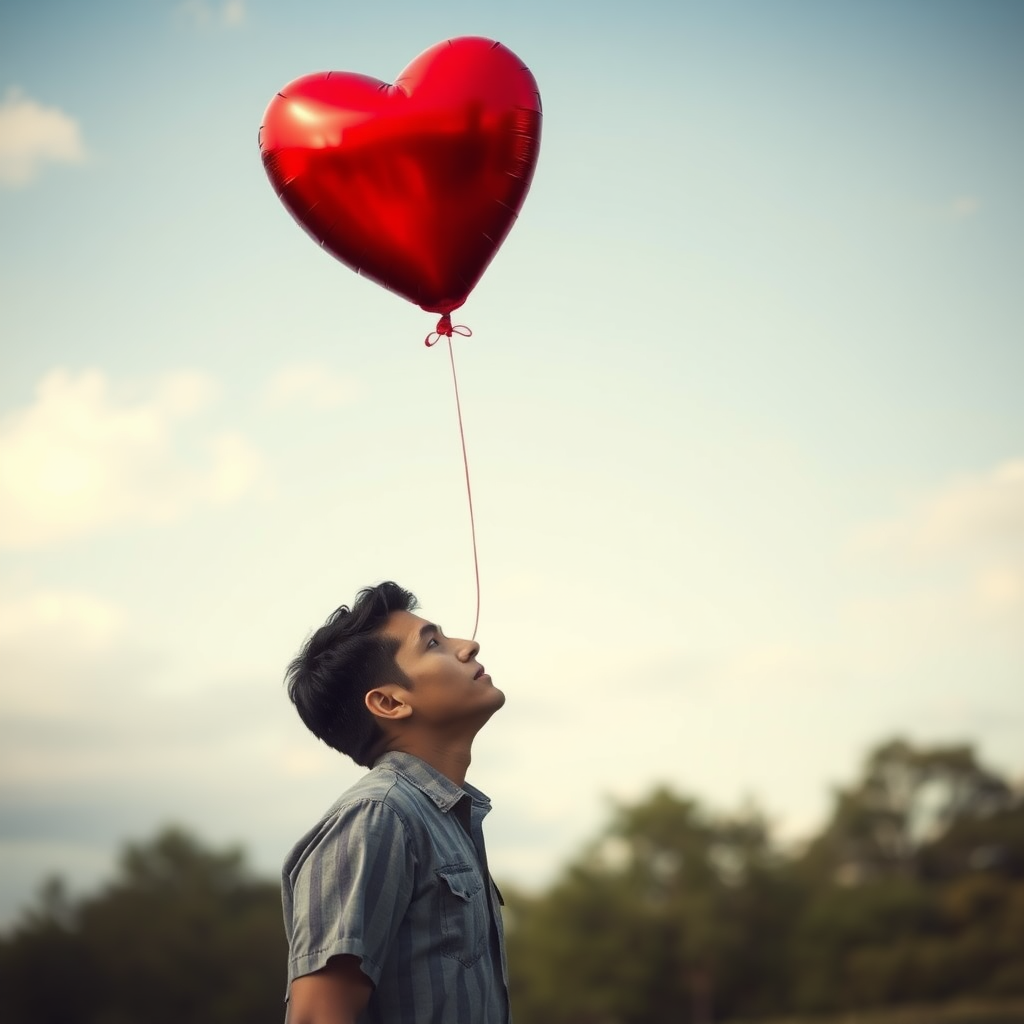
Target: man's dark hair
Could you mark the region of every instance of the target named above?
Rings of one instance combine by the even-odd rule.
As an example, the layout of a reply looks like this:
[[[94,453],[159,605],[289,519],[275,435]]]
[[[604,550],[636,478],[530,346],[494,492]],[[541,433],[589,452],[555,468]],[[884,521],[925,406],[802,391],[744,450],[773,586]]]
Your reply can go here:
[[[365,706],[364,699],[368,691],[386,682],[398,682],[408,686],[408,681],[395,662],[398,642],[380,633],[389,615],[396,611],[411,611],[418,606],[415,596],[390,580],[360,591],[351,608],[342,605],[314,632],[288,667],[285,678],[288,694],[305,725],[322,741],[350,757],[358,764],[371,767],[383,733],[375,718]]]

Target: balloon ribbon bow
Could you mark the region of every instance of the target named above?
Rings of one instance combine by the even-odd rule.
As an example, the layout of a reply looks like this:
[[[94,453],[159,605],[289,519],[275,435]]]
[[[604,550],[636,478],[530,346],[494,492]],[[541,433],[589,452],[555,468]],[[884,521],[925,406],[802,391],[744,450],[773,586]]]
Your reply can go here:
[[[434,331],[427,335],[424,343],[426,347],[432,347],[443,337],[450,339],[454,333],[464,337],[472,337],[472,330],[464,325],[452,325],[450,314],[445,312],[440,318]]]

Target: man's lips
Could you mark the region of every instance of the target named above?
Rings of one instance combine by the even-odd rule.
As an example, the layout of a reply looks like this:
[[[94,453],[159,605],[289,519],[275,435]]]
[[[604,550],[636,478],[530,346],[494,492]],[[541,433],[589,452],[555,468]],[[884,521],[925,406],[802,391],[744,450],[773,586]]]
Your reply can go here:
[[[480,666],[478,670],[474,676],[474,680],[481,678],[485,674],[485,670],[483,666]]]

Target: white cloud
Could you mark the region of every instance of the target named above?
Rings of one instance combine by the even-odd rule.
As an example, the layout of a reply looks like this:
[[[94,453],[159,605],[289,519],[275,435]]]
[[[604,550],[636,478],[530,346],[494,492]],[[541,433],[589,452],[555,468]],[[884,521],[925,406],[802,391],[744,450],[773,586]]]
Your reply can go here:
[[[226,757],[230,749],[272,746],[275,762],[283,758],[279,737],[268,734],[286,715],[277,678],[233,682],[193,655],[184,670],[177,657],[140,632],[133,612],[95,594],[74,590],[37,589],[21,595],[7,593],[0,603],[0,774],[9,795],[20,787],[72,786],[92,782],[114,785],[124,774],[124,764],[134,765],[130,782],[144,778],[200,781],[204,770],[191,762],[200,749],[209,761]],[[196,671],[206,678],[200,687],[190,687],[187,682]]]
[[[212,463],[211,470],[199,484],[196,499],[222,505],[231,502],[246,494],[263,473],[263,460],[259,453],[239,432],[225,432],[213,438],[209,446]]]
[[[60,591],[39,591],[27,595],[16,601],[0,599],[0,644],[27,638],[33,642],[45,644],[48,636],[60,635],[62,646],[69,644],[91,651],[108,649],[122,628],[124,617],[121,609],[90,594]]]
[[[996,566],[984,570],[977,574],[974,581],[975,595],[978,603],[982,608],[996,612],[1015,607],[1024,607],[1024,573],[1015,571],[1007,566]]]
[[[855,557],[885,570],[889,584],[884,596],[871,598],[853,606],[854,617],[863,624],[904,635],[907,644],[948,651],[967,644],[990,655],[999,649],[1021,650],[1024,639],[1024,459],[1012,459],[985,473],[956,479],[913,502],[902,515],[864,530],[855,540]]]
[[[227,27],[235,27],[242,24],[246,18],[245,0],[224,0],[220,4],[205,0],[185,0],[178,7],[179,13],[193,21],[197,26],[204,27],[217,24]]]
[[[954,198],[946,207],[946,215],[953,220],[964,220],[974,216],[980,210],[981,206],[980,200],[973,196],[965,195]]]
[[[828,663],[812,645],[788,640],[751,647],[738,653],[717,673],[715,682],[719,685],[731,687],[733,692],[750,696],[760,695],[772,699],[781,694],[817,688],[831,681]]]
[[[34,179],[45,162],[81,163],[87,158],[79,126],[75,120],[57,108],[47,107],[26,96],[19,89],[9,89],[0,107],[0,185],[10,187],[23,186]]]
[[[189,437],[184,423],[209,404],[215,388],[209,379],[197,373],[168,374],[145,393],[119,393],[101,371],[91,370],[75,375],[57,368],[40,381],[35,402],[0,419],[0,546],[11,548],[37,547],[121,523],[163,523],[178,519],[197,506],[230,502],[247,492],[261,475],[261,457],[241,435],[227,432]]]
[[[95,677],[110,678],[110,665],[124,639],[125,617],[123,609],[92,594],[65,590],[35,590],[14,598],[0,599],[0,692],[1,698],[0,729],[11,715],[47,716],[80,715],[90,703],[82,700],[83,682]],[[4,760],[6,769],[10,750],[6,749]],[[4,777],[11,778],[5,769]]]
[[[167,650],[165,636],[157,647],[140,627],[145,619],[93,593],[37,588],[22,595],[6,592],[0,603],[0,818],[5,822],[4,839],[22,845],[51,838],[74,844],[103,838],[110,846],[118,835],[138,836],[164,820],[183,820],[207,832],[219,821],[236,834],[253,835],[253,827],[232,818],[234,808],[251,805],[252,794],[282,791],[274,806],[285,808],[293,755],[299,749],[318,751],[288,708],[277,671],[235,678],[188,651],[183,658]],[[27,892],[14,893],[8,871],[0,870],[0,913],[25,899]],[[298,766],[307,787],[311,776],[330,777],[326,766],[319,772]],[[12,851],[9,845],[0,851],[3,864]],[[275,812],[254,831],[267,827]]]
[[[1004,553],[1024,546],[1024,457],[1005,462],[986,474],[958,479],[920,500],[902,517],[873,527],[860,536],[860,544],[864,549],[920,557],[932,557],[937,554],[978,553],[985,551]]]
[[[312,363],[303,363],[284,367],[269,380],[264,396],[269,407],[276,408],[297,405],[323,410],[330,409],[351,401],[356,396],[357,387],[351,379],[337,373],[324,365]]]
[[[241,24],[245,19],[245,5],[244,0],[226,0],[222,8],[221,15],[224,24],[231,26]]]

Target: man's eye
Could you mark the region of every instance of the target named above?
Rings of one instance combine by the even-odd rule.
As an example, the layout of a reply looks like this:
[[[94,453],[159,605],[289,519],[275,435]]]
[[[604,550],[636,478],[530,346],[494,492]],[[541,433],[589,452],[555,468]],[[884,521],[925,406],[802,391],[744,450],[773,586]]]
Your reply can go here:
[[[439,646],[437,638],[430,638],[426,644],[427,650],[433,646]]]

